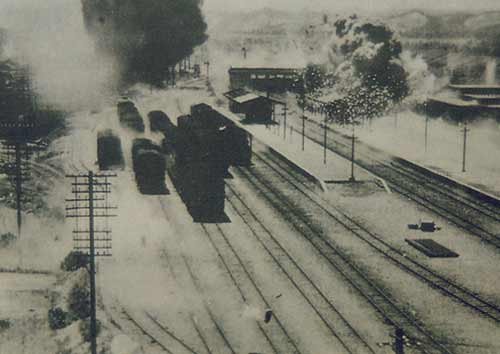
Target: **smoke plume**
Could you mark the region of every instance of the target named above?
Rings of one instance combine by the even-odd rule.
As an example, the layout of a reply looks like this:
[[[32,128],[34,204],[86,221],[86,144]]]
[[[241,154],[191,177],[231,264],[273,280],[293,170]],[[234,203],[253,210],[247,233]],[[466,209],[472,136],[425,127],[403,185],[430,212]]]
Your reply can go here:
[[[309,64],[306,70],[306,88],[307,94],[331,101],[330,108],[333,117],[341,121],[359,118],[369,118],[381,115],[395,104],[404,101],[409,103],[423,99],[432,89],[435,79],[429,72],[427,65],[423,59],[403,50],[401,43],[392,30],[383,23],[361,20],[355,15],[348,18],[337,20],[334,25],[335,32],[324,50],[325,55],[322,63],[318,65]]]
[[[192,54],[194,48],[206,40],[206,25],[201,12],[201,0],[81,0],[86,28],[96,41],[100,51],[111,55],[120,62],[123,78],[127,83],[142,82],[160,85],[169,67],[174,65],[184,58]]]
[[[116,65],[109,57],[96,53],[93,42],[85,31],[80,4],[76,1],[58,0],[43,1],[35,0],[2,0],[0,7],[0,27],[4,28],[3,42],[4,46],[0,54],[1,61],[8,59],[29,68],[32,75],[34,88],[43,103],[53,105],[66,110],[93,108],[101,103],[112,92],[116,76]]]

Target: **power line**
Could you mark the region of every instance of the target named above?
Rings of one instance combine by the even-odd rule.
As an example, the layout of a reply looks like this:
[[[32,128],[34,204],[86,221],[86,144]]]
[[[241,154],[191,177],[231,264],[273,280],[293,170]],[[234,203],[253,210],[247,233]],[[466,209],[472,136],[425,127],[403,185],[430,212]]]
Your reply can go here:
[[[117,215],[110,214],[109,210],[113,210],[117,208],[109,205],[108,200],[108,196],[111,192],[109,179],[117,176],[116,175],[106,174],[94,174],[91,170],[87,174],[71,175],[65,176],[72,180],[71,187],[72,185],[74,197],[65,201],[69,204],[66,208],[66,218],[76,218],[76,226],[73,232],[74,249],[88,254],[90,269],[88,269],[90,274],[90,293],[91,315],[90,323],[91,353],[97,354],[96,292],[95,267],[95,257],[111,257],[112,244],[111,231],[106,223],[104,229],[96,229],[96,218],[103,218],[106,220]],[[80,231],[78,220],[82,218],[88,220],[88,227]]]

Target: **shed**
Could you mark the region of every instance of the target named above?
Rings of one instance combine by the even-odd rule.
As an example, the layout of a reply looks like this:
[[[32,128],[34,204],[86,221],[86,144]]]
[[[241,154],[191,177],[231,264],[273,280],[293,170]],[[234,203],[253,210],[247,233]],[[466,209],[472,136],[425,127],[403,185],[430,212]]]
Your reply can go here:
[[[224,95],[229,101],[229,110],[234,113],[244,114],[247,121],[258,123],[269,123],[272,121],[275,104],[284,104],[274,99],[253,93],[247,91],[243,89],[237,89],[224,93]]]

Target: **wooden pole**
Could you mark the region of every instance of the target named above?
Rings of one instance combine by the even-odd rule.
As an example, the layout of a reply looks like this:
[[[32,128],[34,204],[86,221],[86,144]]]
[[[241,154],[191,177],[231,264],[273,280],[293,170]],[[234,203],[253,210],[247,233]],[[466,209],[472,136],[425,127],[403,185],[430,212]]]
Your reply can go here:
[[[95,259],[94,225],[94,196],[93,183],[94,177],[92,171],[89,171],[88,178],[89,204],[89,228],[90,250],[90,289],[91,311],[90,333],[91,335],[91,354],[97,354],[97,336],[96,313],[96,302]]]
[[[465,121],[465,123],[463,131],[464,135],[463,136],[463,151],[462,168],[462,172],[466,172],[466,157],[467,139],[467,134],[469,130],[467,127],[467,121]]]
[[[351,174],[350,181],[354,182],[355,181],[354,172],[354,168],[355,150],[355,130],[354,123],[353,121],[352,134],[352,140],[351,159]]]

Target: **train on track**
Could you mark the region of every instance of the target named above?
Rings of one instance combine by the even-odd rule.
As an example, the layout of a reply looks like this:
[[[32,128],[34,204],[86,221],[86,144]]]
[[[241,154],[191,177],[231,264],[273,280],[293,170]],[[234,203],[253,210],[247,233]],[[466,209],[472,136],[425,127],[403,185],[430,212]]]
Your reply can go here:
[[[140,133],[144,133],[145,129],[145,125],[144,124],[143,119],[134,103],[128,99],[124,99],[117,103],[117,110],[120,124],[124,127],[128,128]]]
[[[167,168],[186,207],[195,221],[221,221],[224,217],[225,186],[224,179],[230,176],[228,170],[229,166],[245,166],[251,164],[251,147],[247,133],[222,114],[205,104],[199,104],[191,107],[190,114],[178,117],[176,127],[166,114],[157,111],[149,113],[150,125],[164,134],[162,146],[164,151],[167,155]]]
[[[98,132],[97,141],[97,145],[98,163],[100,170],[123,169],[124,165],[124,161],[122,148],[121,143],[121,139],[109,129]]]
[[[157,195],[164,194],[168,194],[168,190],[165,184],[166,161],[161,148],[148,139],[138,138],[133,141],[132,148],[132,163],[136,181],[139,191],[143,194]]]
[[[178,117],[176,126],[167,114],[159,110],[151,111],[147,116],[151,133],[164,135],[161,144],[156,144],[151,140],[139,137],[132,141],[132,166],[139,191],[144,194],[168,194],[168,189],[165,183],[165,173],[168,172],[189,212],[195,221],[205,222],[214,221],[220,222],[227,218],[224,213],[225,187],[224,179],[231,177],[229,166],[247,166],[251,164],[251,141],[248,133],[219,111],[208,104],[198,104],[191,107],[190,114]],[[104,170],[116,165],[123,166],[120,139],[110,131],[106,131],[98,136],[98,160],[100,168]],[[126,98],[116,104],[120,125],[137,133],[144,133],[145,127],[142,118],[134,103]]]
[[[162,141],[162,147],[165,153],[169,154],[174,152],[176,137],[177,126],[173,124],[169,116],[165,113],[161,111],[151,111],[148,115],[150,126],[151,132],[158,132],[163,133],[164,137]]]

